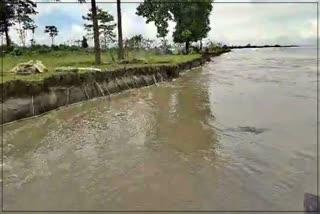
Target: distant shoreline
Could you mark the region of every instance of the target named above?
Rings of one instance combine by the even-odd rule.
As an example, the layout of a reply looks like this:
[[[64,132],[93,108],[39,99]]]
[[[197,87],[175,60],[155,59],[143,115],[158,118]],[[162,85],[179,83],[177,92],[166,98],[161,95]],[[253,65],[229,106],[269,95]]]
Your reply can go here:
[[[285,48],[290,47],[301,47],[298,45],[249,45],[251,46],[245,45],[247,46],[227,46],[227,48],[232,49],[236,49],[251,48],[276,48],[274,47],[278,48],[280,47],[281,49],[281,47]]]

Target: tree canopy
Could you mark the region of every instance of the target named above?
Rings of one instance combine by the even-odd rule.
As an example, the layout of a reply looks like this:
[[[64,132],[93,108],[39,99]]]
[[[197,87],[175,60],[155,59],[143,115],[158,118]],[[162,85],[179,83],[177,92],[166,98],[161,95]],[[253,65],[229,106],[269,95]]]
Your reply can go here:
[[[113,24],[114,18],[110,13],[99,8],[97,8],[97,17],[99,33],[100,37],[102,35],[103,37],[105,49],[107,47],[107,43],[111,43],[115,41],[116,41],[115,38],[116,36],[114,32],[116,25],[114,22]],[[92,35],[93,33],[92,14],[91,8],[86,15],[87,16],[82,16],[83,19],[91,22],[84,24],[85,29],[87,30],[89,35]]]
[[[162,0],[158,1],[146,0],[138,6],[136,14],[138,15],[146,18],[146,23],[152,22],[153,21],[154,22],[156,27],[157,27],[157,36],[160,37],[165,37],[169,31],[168,30],[168,21],[173,20],[173,17],[171,12],[173,9],[173,3],[166,1]]]
[[[101,64],[101,52],[100,48],[99,33],[98,23],[97,16],[97,11],[96,0],[92,0],[90,1],[91,5],[92,18],[93,34],[94,40],[95,58],[95,62],[97,65]],[[80,3],[86,3],[86,0],[76,0]],[[61,1],[59,0],[53,0],[56,1]]]
[[[174,42],[181,43],[186,43],[186,51],[188,52],[190,42],[195,42],[207,37],[207,33],[210,31],[210,23],[209,16],[212,10],[212,0],[170,0],[172,1],[164,0],[155,1],[151,0],[146,0],[138,6],[136,14],[140,16],[145,17],[147,23],[154,21],[156,28],[157,26],[158,37],[165,37],[168,32],[168,22],[171,21],[175,22],[176,26],[173,35]]]
[[[99,8],[97,8],[97,17],[100,34],[102,31],[102,33],[106,30],[114,30],[116,24],[109,23],[114,21],[114,17],[109,13]],[[89,32],[92,32],[93,30],[92,17],[92,10],[90,9],[86,16],[82,16],[83,19],[91,22],[89,23],[91,24],[84,24],[85,29]]]
[[[33,1],[29,0],[1,0],[0,3],[0,31],[1,33],[5,33],[7,46],[10,46],[9,29],[9,28],[17,23],[21,24],[21,30],[23,30],[24,26],[25,26],[33,22],[33,21],[30,17],[30,15],[35,14],[37,13],[35,9],[37,5]]]
[[[130,49],[140,49],[142,47],[143,37],[140,33],[139,35],[132,36],[127,42]]]
[[[56,26],[45,26],[45,28],[44,32],[47,33],[48,33],[52,40],[52,44],[53,46],[54,38],[54,37],[58,35],[58,30]]]

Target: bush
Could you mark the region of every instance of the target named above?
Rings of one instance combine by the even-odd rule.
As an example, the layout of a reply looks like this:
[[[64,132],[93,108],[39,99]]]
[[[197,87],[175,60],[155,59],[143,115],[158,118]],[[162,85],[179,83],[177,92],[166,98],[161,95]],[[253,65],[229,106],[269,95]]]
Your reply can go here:
[[[193,46],[192,45],[191,50],[190,52],[193,53],[200,53],[200,48],[197,46]]]
[[[80,47],[73,45],[71,46],[69,46],[68,49],[72,51],[76,51],[82,49]]]
[[[23,48],[19,47],[14,47],[12,51],[11,50],[10,55],[14,56],[18,56],[22,55],[24,51]]]
[[[13,52],[14,46],[9,46],[9,47],[5,45],[1,46],[0,44],[0,50],[1,50],[5,53],[10,53],[12,50]]]
[[[60,49],[59,46],[53,45],[52,44],[51,49],[54,51],[56,51]]]
[[[36,49],[36,52],[40,53],[38,54],[43,54],[48,53],[52,51],[49,47],[44,46],[42,47],[38,47],[40,48]]]

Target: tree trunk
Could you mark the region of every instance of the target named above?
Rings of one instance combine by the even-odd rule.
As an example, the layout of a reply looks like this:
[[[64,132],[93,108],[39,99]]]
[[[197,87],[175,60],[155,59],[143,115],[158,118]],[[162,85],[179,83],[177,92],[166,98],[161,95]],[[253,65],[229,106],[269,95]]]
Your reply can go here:
[[[32,31],[32,39],[31,46],[34,46],[34,31]]]
[[[22,42],[24,42],[23,46],[25,47],[26,45],[27,31],[28,30],[24,30],[24,41]]]
[[[202,51],[203,43],[202,45],[202,40],[200,40],[200,52]]]
[[[186,54],[189,54],[189,51],[190,41],[186,41],[185,46]]]
[[[124,60],[123,45],[122,30],[122,26],[121,9],[121,5],[120,0],[117,0],[117,14],[118,24],[117,22],[118,30],[118,59],[122,60],[123,58]]]
[[[93,23],[94,42],[95,57],[95,61],[96,65],[102,64],[101,63],[101,54],[99,38],[99,30],[98,26],[97,13],[96,2],[95,0],[91,0],[92,19]]]
[[[21,18],[18,18],[18,26],[17,30],[21,41],[21,44],[24,48],[25,46],[24,31],[22,24],[23,25],[21,22]]]
[[[52,45],[50,46],[53,46],[54,42],[54,37],[52,37]]]
[[[5,26],[5,30],[4,28],[6,39],[6,43],[7,47],[10,47],[11,43],[10,37],[9,34],[9,30],[7,26]]]
[[[104,47],[106,51],[107,49],[107,35],[105,33],[104,38],[104,46],[106,47]]]

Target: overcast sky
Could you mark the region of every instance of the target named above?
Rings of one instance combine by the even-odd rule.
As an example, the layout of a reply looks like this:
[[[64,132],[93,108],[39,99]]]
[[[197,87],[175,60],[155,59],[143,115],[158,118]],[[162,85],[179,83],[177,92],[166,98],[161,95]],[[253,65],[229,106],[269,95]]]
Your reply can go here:
[[[296,3],[287,4],[271,3],[223,3],[224,1],[220,0],[213,4],[213,9],[211,13],[210,20],[211,30],[208,35],[208,39],[226,44],[246,45],[247,43],[254,44],[301,44],[316,45],[317,29],[317,17],[316,4]],[[56,43],[63,43],[69,40],[80,39],[86,34],[83,28],[84,20],[80,17],[87,13],[91,4],[67,3],[38,3],[37,10],[39,12],[34,18],[38,27],[36,30],[35,37],[37,43],[51,44],[49,36],[43,32],[46,25],[55,25],[59,31],[59,35],[55,38]],[[144,19],[135,14],[138,3],[126,3],[122,3],[122,17],[124,38],[139,34],[152,39],[156,39],[156,28],[153,23],[146,24]],[[108,10],[116,19],[116,3],[98,3],[98,7]],[[19,44],[19,41],[15,27],[10,28],[10,34],[14,41]],[[172,31],[174,28],[174,23],[170,23],[170,31],[167,39],[172,40]],[[50,2],[47,0],[41,0],[37,2]],[[78,0],[67,0],[71,2]],[[130,0],[125,1],[130,2]]]

